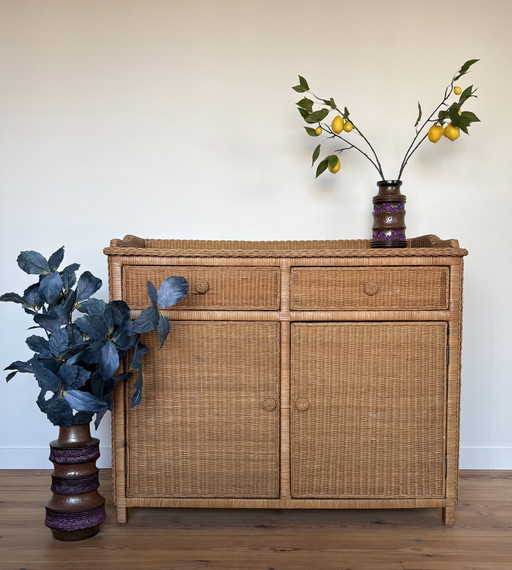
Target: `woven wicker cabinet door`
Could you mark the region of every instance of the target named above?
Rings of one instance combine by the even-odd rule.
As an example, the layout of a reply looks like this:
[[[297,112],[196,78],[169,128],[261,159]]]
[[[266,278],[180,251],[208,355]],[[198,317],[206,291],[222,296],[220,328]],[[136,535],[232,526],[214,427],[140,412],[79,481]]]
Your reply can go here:
[[[371,322],[367,323],[298,323],[292,325],[291,446],[291,470],[292,496],[296,498],[442,498],[445,494],[445,449],[446,367],[447,325],[443,322]]]
[[[279,324],[275,322],[184,322],[173,322],[171,335],[163,348],[158,350],[156,338],[152,336],[149,343],[151,353],[146,360],[144,371],[144,398],[138,407],[127,412],[127,495],[136,497],[215,498],[239,498],[278,497],[279,490]]]

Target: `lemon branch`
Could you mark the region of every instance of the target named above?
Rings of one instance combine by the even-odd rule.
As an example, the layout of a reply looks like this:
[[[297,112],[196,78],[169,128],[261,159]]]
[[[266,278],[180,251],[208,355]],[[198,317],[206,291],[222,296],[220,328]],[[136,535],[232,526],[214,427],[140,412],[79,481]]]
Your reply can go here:
[[[451,82],[446,88],[442,100],[417,131],[403,158],[397,178],[399,181],[407,164],[414,153],[426,138],[429,134],[425,134],[418,142],[418,138],[425,127],[430,123],[435,123],[439,122],[440,126],[448,117],[453,125],[460,128],[467,133],[467,128],[471,122],[480,121],[473,113],[462,113],[460,109],[467,99],[474,96],[476,90],[471,86],[464,90],[460,96],[459,101],[454,103],[445,111],[439,111],[443,107],[448,107],[447,102],[454,91],[454,84],[459,78],[468,73],[471,66],[479,60],[475,59],[465,62],[459,71],[453,75]],[[420,103],[418,103],[419,114],[415,126],[416,127],[421,119],[422,112]],[[433,118],[437,113],[437,119]]]
[[[321,115],[323,119],[330,111],[337,111],[346,121],[349,117],[349,112],[346,107],[344,111],[340,111],[336,105],[333,98],[327,99],[320,97],[311,91],[307,82],[304,78],[299,76],[300,85],[292,89],[301,93],[308,93],[318,101],[323,108],[315,113],[313,110],[313,102],[309,99],[304,98],[296,104],[299,105],[299,111],[307,123],[312,122],[316,122],[315,119]],[[385,178],[379,158],[370,142],[359,128],[350,120],[356,132],[364,141],[368,146],[374,158],[373,159],[365,152],[356,145],[349,142],[331,129],[328,124],[324,124],[324,130],[333,136],[338,138],[349,145],[349,148],[353,148],[358,151],[371,162],[383,180]]]
[[[365,152],[360,148],[343,137],[336,133],[334,133],[328,124],[323,124],[324,130],[330,134],[332,138],[337,138],[341,140],[346,143],[348,147],[340,149],[334,152],[341,152],[345,150],[355,149],[370,161],[370,162],[375,168],[378,172],[380,176],[384,179],[384,176],[381,165],[377,156],[373,148],[366,138],[356,126],[352,121],[352,123],[354,126],[354,130],[366,141],[368,145],[371,149],[375,157],[375,161]]]
[[[372,164],[379,174],[382,180],[385,180],[383,169],[375,149],[360,129],[352,121],[349,117],[349,112],[346,106],[342,112],[337,106],[333,98],[326,99],[319,97],[312,92],[305,78],[299,75],[299,84],[293,87],[296,92],[309,94],[312,98],[305,96],[297,104],[298,110],[308,126],[304,127],[309,136],[315,137],[325,133],[331,138],[338,138],[349,146],[333,151],[339,154],[344,150],[354,149],[364,156]],[[474,59],[465,62],[458,72],[454,74],[450,83],[445,89],[444,94],[441,101],[419,128],[417,128],[422,119],[422,108],[418,102],[418,117],[414,126],[416,132],[402,160],[397,178],[399,181],[409,160],[426,138],[435,143],[440,139],[442,135],[452,141],[459,137],[461,131],[467,134],[470,123],[480,121],[473,112],[461,112],[462,105],[470,98],[475,96],[475,90],[472,85],[463,90],[459,87],[454,87],[454,83],[461,77],[469,72],[470,67],[480,60]],[[331,172],[336,173],[339,169],[339,158],[331,153],[318,164],[316,172],[316,178],[328,168]],[[348,141],[344,136],[339,135],[343,132],[350,133],[353,129],[363,140],[370,151],[365,152],[362,148]],[[322,122],[333,110],[338,113],[330,125]],[[312,166],[320,156],[321,143],[313,151]],[[458,100],[448,106],[448,100],[452,93],[460,96]],[[433,124],[425,135],[424,131],[431,122]]]
[[[433,118],[443,106],[446,106],[446,102],[452,93],[455,75],[450,84],[446,87],[443,99],[440,103],[423,123],[419,129],[417,129],[416,134],[413,139],[405,154],[396,180],[400,180],[405,167],[413,154],[427,137],[426,133],[416,145],[416,142],[420,134],[427,125],[435,120]],[[421,107],[419,103],[418,104],[420,111],[417,123],[421,118]]]

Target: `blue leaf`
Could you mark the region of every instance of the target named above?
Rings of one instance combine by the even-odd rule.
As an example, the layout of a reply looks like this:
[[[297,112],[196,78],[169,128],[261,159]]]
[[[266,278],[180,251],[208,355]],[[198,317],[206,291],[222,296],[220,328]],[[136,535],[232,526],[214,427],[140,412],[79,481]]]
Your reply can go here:
[[[58,272],[56,272],[45,276],[42,279],[39,286],[39,293],[43,300],[45,300],[49,304],[55,303],[62,293],[63,287],[63,283],[62,278]]]
[[[26,339],[26,343],[30,349],[34,352],[47,357],[51,356],[49,348],[49,341],[46,339],[37,335],[32,335]]]
[[[160,342],[160,347],[162,347],[170,331],[170,326],[169,319],[163,315],[160,315],[158,326],[158,334]]]
[[[108,327],[106,322],[102,315],[86,315],[86,316],[76,319],[75,324],[84,333],[91,339],[98,340],[106,340],[108,333]]]
[[[12,302],[20,304],[25,304],[25,300],[18,294],[12,292],[10,293],[6,293],[0,296],[0,301],[8,302]]]
[[[15,375],[15,374],[19,372],[24,373],[29,373],[33,374],[34,372],[32,365],[32,360],[26,362],[20,361],[15,361],[5,368],[5,370],[15,370],[6,377],[6,381],[9,382]]]
[[[78,390],[71,390],[64,392],[64,398],[72,409],[79,411],[92,412],[96,413],[107,409],[107,404],[99,398],[89,393]]]
[[[61,263],[64,257],[64,247],[62,247],[59,249],[51,255],[48,261],[49,266],[51,270],[56,271]]]
[[[96,417],[94,424],[95,425],[95,429],[98,429],[101,420],[107,411],[107,409],[97,412]]]
[[[141,402],[142,398],[143,379],[142,374],[142,370],[143,369],[139,368],[138,378],[134,384],[134,392],[132,396],[131,401],[130,407],[133,408],[137,406]]]
[[[158,293],[158,304],[159,308],[164,309],[177,303],[188,294],[188,283],[185,278],[180,276],[178,277],[173,276],[166,279],[160,286]]]
[[[102,284],[101,279],[94,277],[89,271],[85,271],[80,277],[78,281],[77,288],[77,301],[80,302],[90,297],[99,290]]]
[[[116,300],[109,303],[112,313],[113,317],[113,321],[115,325],[119,325],[124,324],[128,321],[132,322],[131,321],[130,309],[126,302],[121,300]]]
[[[135,369],[140,367],[141,365],[142,358],[147,354],[148,350],[147,346],[146,346],[140,342],[138,342],[135,347],[131,364],[131,368]]]
[[[147,285],[148,291],[148,295],[152,304],[153,305],[157,305],[158,301],[158,296],[157,291],[153,283],[149,281],[148,281]]]
[[[46,391],[42,390],[37,400],[37,403],[40,408],[47,416],[54,426],[70,427],[73,423],[73,413],[71,408],[65,399],[60,393],[56,393],[47,401],[44,397]]]
[[[49,343],[49,349],[55,357],[59,357],[65,353],[68,348],[69,344],[69,336],[67,330],[64,328],[59,328],[50,336]]]
[[[42,302],[41,298],[39,294],[39,283],[30,286],[24,291],[24,295],[23,297],[25,301],[26,305],[36,309],[41,306]]]
[[[78,309],[80,312],[85,313],[91,315],[103,315],[105,311],[107,304],[102,300],[98,299],[90,298],[81,303]]]
[[[101,360],[101,351],[105,343],[104,339],[99,341],[95,341],[89,344],[89,346],[81,353],[81,358],[85,363],[90,364],[98,364]]]
[[[20,268],[25,272],[29,274],[34,274],[41,275],[50,273],[50,267],[47,260],[39,253],[34,251],[24,251],[19,254],[17,261]]]
[[[133,327],[134,333],[145,333],[154,331],[157,328],[159,320],[159,314],[158,310],[156,306],[150,306],[142,311],[138,318],[134,322]]]
[[[34,361],[32,366],[34,374],[40,388],[45,390],[54,392],[58,391],[62,387],[62,383],[58,376],[39,361]]]
[[[101,351],[100,372],[103,378],[107,379],[112,377],[115,373],[119,366],[120,361],[118,353],[114,344],[110,342],[106,342]]]
[[[89,371],[82,367],[70,364],[65,364],[59,369],[58,376],[62,381],[64,388],[68,390],[71,389],[76,389],[82,387],[86,383],[89,378],[91,374]]]
[[[64,287],[67,290],[71,289],[76,283],[76,274],[75,272],[79,269],[80,265],[78,264],[73,264],[66,267],[61,273],[62,279],[63,279]]]
[[[39,314],[35,315],[33,319],[35,323],[48,332],[53,333],[60,329],[63,323],[59,315],[53,314]]]

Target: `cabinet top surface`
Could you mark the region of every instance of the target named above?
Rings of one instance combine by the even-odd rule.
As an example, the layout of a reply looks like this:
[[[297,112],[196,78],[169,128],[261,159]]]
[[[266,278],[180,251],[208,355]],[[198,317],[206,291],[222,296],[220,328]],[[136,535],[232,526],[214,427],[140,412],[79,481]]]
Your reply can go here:
[[[377,257],[427,257],[436,256],[461,257],[467,255],[467,250],[460,248],[457,239],[442,240],[433,234],[407,240],[408,245],[404,248],[371,248],[370,240],[316,240],[294,241],[253,241],[146,239],[128,235],[121,239],[112,239],[109,247],[104,249],[105,254],[111,256],[202,257]]]

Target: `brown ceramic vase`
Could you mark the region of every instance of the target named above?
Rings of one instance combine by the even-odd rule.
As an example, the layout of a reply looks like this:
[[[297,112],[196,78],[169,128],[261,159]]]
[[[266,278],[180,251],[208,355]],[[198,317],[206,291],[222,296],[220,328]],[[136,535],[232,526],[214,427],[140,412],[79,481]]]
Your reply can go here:
[[[405,231],[406,227],[405,222],[405,207],[406,197],[399,191],[402,184],[401,180],[386,180],[377,182],[377,185],[379,190],[377,195],[373,197],[373,223],[371,245],[372,248],[402,248],[407,246]]]
[[[98,493],[99,481],[96,460],[100,457],[99,446],[99,439],[91,437],[89,424],[79,424],[68,427],[60,427],[58,439],[50,443],[50,460],[54,465],[51,488],[53,495],[46,505],[46,517],[45,524],[50,528],[55,539],[66,541],[73,541],[85,539],[95,535],[99,532],[101,523],[105,520],[105,499]]]

